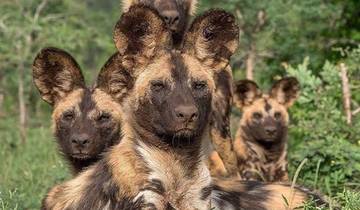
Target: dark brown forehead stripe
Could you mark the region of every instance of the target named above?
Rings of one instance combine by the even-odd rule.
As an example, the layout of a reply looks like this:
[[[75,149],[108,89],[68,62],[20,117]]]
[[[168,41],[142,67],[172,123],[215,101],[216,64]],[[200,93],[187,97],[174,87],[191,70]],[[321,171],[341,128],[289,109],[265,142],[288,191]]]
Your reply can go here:
[[[180,54],[176,52],[172,52],[171,55],[171,62],[173,67],[171,70],[171,74],[174,80],[177,81],[182,81],[188,76],[188,72],[189,70],[185,64],[183,59]]]
[[[272,107],[269,103],[267,99],[265,99],[265,111],[268,112],[272,109]]]
[[[79,105],[79,110],[80,108],[81,113],[87,113],[92,110],[96,108],[96,104],[95,103],[92,99],[92,91],[87,88],[85,90],[84,88],[84,93],[81,101]]]

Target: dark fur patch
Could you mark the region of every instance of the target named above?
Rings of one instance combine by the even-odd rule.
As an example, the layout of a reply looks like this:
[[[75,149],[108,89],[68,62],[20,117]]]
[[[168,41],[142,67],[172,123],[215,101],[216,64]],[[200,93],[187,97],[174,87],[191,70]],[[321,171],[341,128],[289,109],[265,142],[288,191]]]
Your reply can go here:
[[[206,187],[201,190],[201,199],[204,200],[208,199],[208,198],[211,194],[213,190],[213,186],[211,185],[207,187]]]
[[[112,55],[101,70],[97,79],[97,83],[96,87],[111,95],[119,102],[120,102],[129,94],[129,90],[133,87],[134,79],[130,72],[131,71],[126,70],[122,65],[122,56],[117,52]]]
[[[217,95],[216,99],[213,103],[213,110],[211,123],[213,128],[221,132],[219,132],[222,138],[227,138],[231,139],[230,126],[231,100],[232,102],[232,78],[228,71],[223,70],[214,75],[215,83],[216,88],[215,93]]]
[[[132,55],[137,55],[146,51],[149,46],[150,42],[157,42],[159,47],[170,46],[170,33],[166,28],[166,24],[157,11],[151,7],[142,5],[131,6],[128,13],[123,13],[120,19],[117,23],[114,29],[114,40],[120,54],[129,56]]]
[[[195,18],[188,32],[185,37],[184,48],[187,49],[193,48],[193,46],[199,47],[198,44],[206,43],[206,45],[203,45],[203,51],[208,53],[208,55],[202,58],[199,57],[199,59],[208,59],[211,57],[215,62],[219,62],[222,59],[229,59],[234,52],[237,48],[237,42],[233,41],[238,40],[239,33],[239,29],[235,22],[235,17],[231,14],[223,10],[214,9],[208,11],[201,15]],[[228,46],[230,42],[235,42],[232,46]],[[202,39],[197,39],[198,36]]]
[[[152,179],[148,184],[141,189],[141,191],[151,191],[156,193],[160,195],[163,195],[165,193],[165,189],[162,182],[161,181],[161,180],[156,179]]]
[[[248,80],[238,80],[240,81],[236,81],[234,85],[234,100],[239,109],[246,105],[250,105],[255,99],[260,97],[261,95],[261,90],[260,92],[258,86],[255,82]]]
[[[274,84],[271,89],[270,94],[271,96],[279,101],[279,103],[283,104],[286,106],[291,106],[298,96],[300,91],[300,85],[297,79],[293,77],[288,77],[280,80],[275,83]]]
[[[33,65],[33,80],[40,93],[41,97],[47,102],[52,105],[53,105],[63,97],[72,91],[77,88],[85,88],[85,82],[79,66],[75,60],[71,55],[66,52],[62,50],[57,48],[49,47],[50,48],[45,48],[40,51],[34,60]]]
[[[168,29],[170,29],[172,33],[172,38],[174,47],[177,48],[181,45],[185,31],[187,28],[188,24],[191,14],[190,15],[191,9],[190,11],[192,5],[191,1],[183,0],[162,0],[158,1],[150,0],[142,0],[141,3],[146,5],[152,7],[159,12],[159,14],[165,21]],[[140,3],[137,1],[132,1],[132,5]]]

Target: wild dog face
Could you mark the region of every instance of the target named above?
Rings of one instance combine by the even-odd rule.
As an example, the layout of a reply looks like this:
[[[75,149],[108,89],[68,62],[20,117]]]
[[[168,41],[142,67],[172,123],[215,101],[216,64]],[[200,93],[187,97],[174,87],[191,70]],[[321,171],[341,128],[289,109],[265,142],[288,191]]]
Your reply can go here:
[[[289,118],[287,110],[295,101],[299,94],[299,84],[296,78],[290,77],[277,81],[272,87],[269,94],[262,94],[256,83],[248,80],[238,81],[235,85],[235,95],[234,99],[236,106],[242,110],[243,114],[240,123],[244,131],[260,144],[270,144],[282,139],[281,137],[286,134]]]
[[[231,54],[235,51],[237,44],[238,29],[235,24],[233,16],[225,12],[216,10],[208,12],[195,20],[185,38],[184,50],[180,51],[171,50],[171,34],[166,26],[166,22],[159,17],[157,12],[145,6],[130,7],[129,13],[125,13],[117,24],[114,31],[114,39],[117,47],[123,58],[123,64],[128,70],[124,72],[102,72],[101,76],[109,78],[110,84],[105,88],[111,94],[116,96],[121,90],[114,87],[128,87],[130,92],[124,103],[125,111],[140,128],[163,139],[172,139],[176,137],[180,139],[187,139],[197,136],[203,132],[211,110],[211,100],[214,87],[213,73],[218,69],[223,68],[228,64]],[[123,75],[131,75],[131,79],[126,80],[110,78],[121,78]]]
[[[164,19],[168,28],[171,30],[175,46],[180,43],[182,39],[189,21],[189,17],[193,15],[195,11],[197,0],[122,0],[124,11],[127,11],[132,5],[139,4],[144,4],[155,8]]]
[[[110,96],[99,89],[91,89],[86,87],[84,78],[78,65],[71,55],[59,49],[53,48],[45,48],[36,56],[33,66],[33,74],[34,82],[39,91],[42,98],[54,107],[52,116],[54,133],[62,153],[70,160],[76,172],[92,163],[99,158],[100,154],[107,148],[115,143],[119,138],[119,130],[120,114],[118,106]]]

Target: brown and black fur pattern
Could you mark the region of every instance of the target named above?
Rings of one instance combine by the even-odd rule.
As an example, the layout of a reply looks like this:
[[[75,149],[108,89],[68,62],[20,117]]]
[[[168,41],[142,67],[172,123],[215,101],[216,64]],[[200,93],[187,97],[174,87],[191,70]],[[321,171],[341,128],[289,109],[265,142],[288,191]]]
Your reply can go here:
[[[279,80],[275,83],[268,94],[263,94],[254,82],[247,80],[238,81],[235,85],[235,102],[237,106],[242,112],[242,116],[240,120],[234,143],[234,147],[238,157],[239,172],[242,180],[259,180],[272,182],[281,181],[288,181],[287,160],[287,133],[289,121],[288,109],[295,101],[299,94],[300,87],[298,81],[292,77]]]
[[[312,200],[319,207],[328,207],[328,205],[321,196],[313,192],[308,189],[297,186],[292,187],[287,184],[265,184],[262,182],[254,181],[224,180],[220,180],[214,179],[213,181],[211,199],[212,209],[219,210],[280,210],[303,209],[304,201],[307,200]]]
[[[227,65],[230,57],[237,47],[238,30],[232,15],[220,10],[210,11],[195,20],[190,31],[186,36],[186,44],[182,51],[171,50],[171,32],[167,29],[166,24],[155,10],[145,6],[135,6],[130,8],[128,13],[123,14],[114,31],[114,39],[122,58],[118,69],[102,69],[97,84],[97,88],[111,95],[116,101],[126,89],[127,95],[121,104],[123,120],[121,129],[123,134],[121,143],[115,146],[97,163],[71,180],[53,188],[44,200],[43,209],[103,209],[208,209],[210,204],[210,196],[204,196],[202,192],[211,185],[210,173],[202,160],[202,151],[204,136],[207,131],[209,118],[211,114],[211,103],[214,90],[213,73]]]
[[[165,28],[165,24],[155,11],[145,6],[136,6],[129,9],[128,13],[123,14],[115,29],[114,37],[122,58],[117,69],[104,68],[99,77],[97,88],[113,96],[114,101],[123,95],[121,89],[127,89],[127,95],[121,102],[123,120],[122,127],[123,137],[121,142],[113,147],[102,159],[73,179],[52,188],[43,202],[43,209],[151,209],[167,210],[174,209],[184,210],[231,209],[244,209],[260,199],[257,193],[262,193],[267,199],[260,204],[267,209],[285,209],[274,203],[285,197],[292,206],[298,206],[308,199],[308,193],[295,188],[293,193],[286,193],[292,189],[288,186],[259,184],[255,186],[251,183],[240,184],[235,181],[211,181],[210,174],[202,159],[203,140],[208,128],[208,122],[211,112],[211,102],[215,88],[212,74],[228,63],[231,55],[236,49],[238,32],[232,15],[220,10],[209,11],[196,19],[192,26],[193,30],[186,35],[187,42],[183,51],[169,50],[168,45],[171,34]],[[211,36],[205,36],[204,31],[209,28],[214,29]],[[124,80],[129,75],[132,79]],[[243,196],[247,198],[239,202]]]
[[[227,66],[223,69],[219,69],[213,74],[215,85],[215,91],[213,99],[213,110],[208,138],[212,139],[212,145],[209,146],[209,161],[212,176],[234,176],[237,172],[237,161],[235,152],[233,151],[232,140],[230,132],[230,118],[233,94],[232,84],[233,84],[232,72],[230,67]],[[131,5],[140,4],[144,4],[152,7],[158,11],[165,21],[168,27],[172,32],[173,48],[180,48],[183,41],[183,37],[188,26],[189,19],[195,12],[197,1],[195,0],[123,0],[123,7],[126,12]],[[204,31],[207,36],[211,36],[211,29],[209,28]],[[178,21],[173,21],[175,17]]]
[[[33,80],[40,93],[41,97],[47,102],[53,106],[52,122],[53,132],[61,152],[70,164],[73,172],[75,174],[90,166],[101,158],[103,152],[113,145],[118,143],[120,134],[120,114],[119,105],[115,103],[111,103],[111,97],[97,89],[86,87],[82,73],[79,66],[70,54],[62,50],[54,48],[44,48],[36,57],[33,66]]]
[[[122,0],[123,10],[126,11],[132,6],[138,4],[143,4],[152,7],[157,10],[162,17],[166,21],[167,27],[172,31],[172,36],[173,44],[175,48],[180,48],[181,42],[182,44],[184,34],[188,27],[191,16],[193,16],[196,10],[197,0]]]

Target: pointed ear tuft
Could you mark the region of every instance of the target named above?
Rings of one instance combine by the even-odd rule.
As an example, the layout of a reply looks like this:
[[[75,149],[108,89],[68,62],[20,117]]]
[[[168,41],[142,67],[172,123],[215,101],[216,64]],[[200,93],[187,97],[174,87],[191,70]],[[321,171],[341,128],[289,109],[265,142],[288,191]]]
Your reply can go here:
[[[186,15],[194,16],[196,12],[197,8],[198,2],[197,0],[184,0],[186,5],[188,9],[188,14]]]
[[[256,83],[250,80],[239,80],[241,81],[237,81],[234,86],[234,101],[236,106],[241,109],[242,108],[245,106],[251,105],[254,101],[255,99],[260,98],[262,94]]]
[[[213,67],[221,65],[219,66],[224,68],[228,63],[231,57],[237,49],[238,45],[239,29],[235,21],[235,17],[231,14],[225,11],[216,9],[208,11],[202,15],[198,16],[194,21],[185,36],[184,46],[184,50],[188,53],[195,55],[200,60]]]
[[[130,7],[128,11],[121,16],[121,19],[117,23],[114,29],[114,40],[115,44],[121,55],[130,56],[139,56],[144,57],[148,59],[153,56],[158,49],[169,47],[171,43],[171,34],[166,27],[166,23],[164,21],[160,16],[157,11],[150,7],[143,5],[136,5]]]
[[[287,107],[291,107],[298,97],[300,93],[300,85],[298,81],[295,77],[288,77],[280,80],[275,83],[272,87],[270,92],[270,96],[275,99],[281,104],[283,104]]]
[[[75,60],[71,55],[64,51],[60,49],[54,48],[46,48],[41,50],[36,57],[33,63],[33,80],[35,85],[39,91],[42,98],[44,100],[50,104],[53,105],[59,100],[74,90],[80,88],[85,88],[85,81],[79,66]]]
[[[121,0],[122,8],[123,12],[127,12],[131,6],[132,6],[139,3],[139,0]]]

